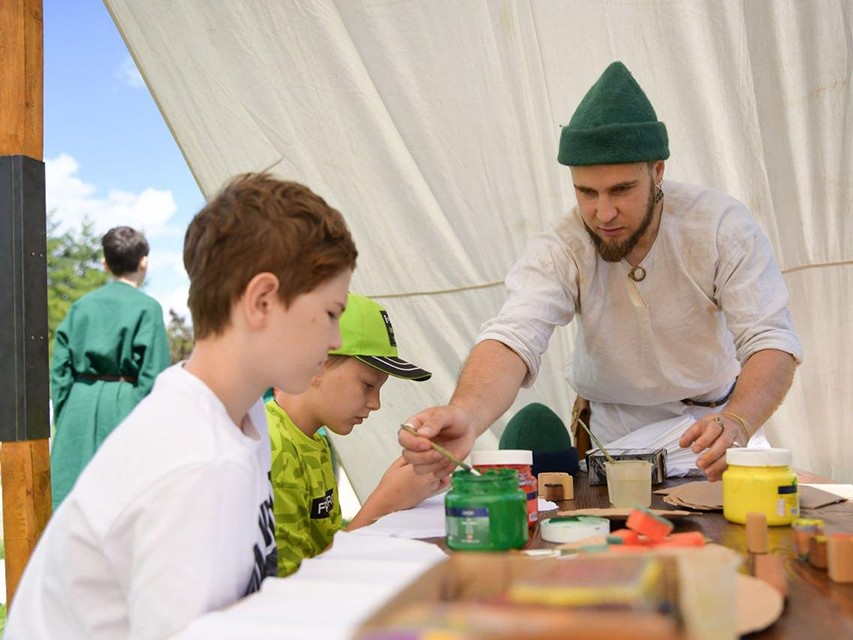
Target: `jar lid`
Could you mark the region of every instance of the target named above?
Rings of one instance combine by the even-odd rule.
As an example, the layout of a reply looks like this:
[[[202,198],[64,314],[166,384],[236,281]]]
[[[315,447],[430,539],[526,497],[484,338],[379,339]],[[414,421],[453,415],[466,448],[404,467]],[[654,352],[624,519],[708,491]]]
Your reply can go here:
[[[786,467],[791,465],[791,451],[787,449],[775,448],[763,449],[731,448],[726,451],[726,462],[730,465],[755,467],[760,466]]]
[[[472,452],[472,463],[474,466],[483,465],[533,465],[533,452],[529,450],[505,449],[499,450],[478,450]]]

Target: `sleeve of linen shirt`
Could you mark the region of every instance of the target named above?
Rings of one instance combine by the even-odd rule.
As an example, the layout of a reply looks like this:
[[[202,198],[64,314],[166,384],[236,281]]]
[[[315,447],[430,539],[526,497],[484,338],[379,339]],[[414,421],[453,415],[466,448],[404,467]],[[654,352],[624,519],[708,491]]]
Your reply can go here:
[[[541,358],[556,327],[566,325],[574,318],[578,288],[578,273],[577,264],[556,230],[534,236],[529,242],[523,255],[506,276],[505,283],[508,293],[507,299],[497,316],[482,325],[477,343],[487,340],[499,341],[514,351],[527,366],[528,373],[523,382],[523,386],[528,387],[536,380],[541,364]]]
[[[715,281],[716,299],[726,318],[727,327],[733,336],[739,361],[743,364],[756,352],[768,349],[780,350],[791,354],[799,364],[802,358],[802,347],[793,329],[788,303],[788,290],[774,257],[769,241],[746,209],[742,205],[732,208],[722,217],[717,237],[719,260]]]

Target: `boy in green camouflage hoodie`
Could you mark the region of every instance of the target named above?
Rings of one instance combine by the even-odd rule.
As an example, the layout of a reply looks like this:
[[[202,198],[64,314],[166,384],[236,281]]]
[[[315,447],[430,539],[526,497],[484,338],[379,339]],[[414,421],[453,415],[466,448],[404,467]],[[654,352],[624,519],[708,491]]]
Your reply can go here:
[[[393,327],[385,309],[368,298],[350,292],[346,309],[340,319],[342,347],[331,352],[321,371],[312,380],[308,390],[298,395],[287,394],[277,389],[266,405],[272,450],[271,480],[273,486],[275,527],[279,576],[285,576],[294,572],[304,558],[316,556],[331,544],[335,533],[342,528],[341,512],[336,481],[328,441],[318,432],[322,426],[339,435],[347,435],[372,412],[380,409],[380,389],[389,376],[418,381],[428,380],[432,374],[399,358]],[[447,480],[440,481],[433,476],[417,476],[401,457],[390,466],[347,529],[351,530],[370,524],[383,515],[414,506],[446,486]]]

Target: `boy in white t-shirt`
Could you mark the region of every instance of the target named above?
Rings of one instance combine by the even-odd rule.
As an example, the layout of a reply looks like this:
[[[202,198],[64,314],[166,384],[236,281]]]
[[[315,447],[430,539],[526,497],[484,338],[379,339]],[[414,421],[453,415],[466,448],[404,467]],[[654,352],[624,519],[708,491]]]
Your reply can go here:
[[[258,589],[265,576],[275,575],[277,563],[269,477],[270,448],[262,395],[271,385],[298,394],[320,370],[328,352],[340,346],[339,318],[346,306],[348,286],[358,253],[342,216],[304,186],[262,174],[248,174],[234,179],[194,217],[185,236],[184,263],[190,278],[189,303],[197,343],[188,361],[163,371],[150,394],[106,440],[49,523],[25,571],[10,610],[5,638],[162,638],[174,634],[200,614],[223,607]]]

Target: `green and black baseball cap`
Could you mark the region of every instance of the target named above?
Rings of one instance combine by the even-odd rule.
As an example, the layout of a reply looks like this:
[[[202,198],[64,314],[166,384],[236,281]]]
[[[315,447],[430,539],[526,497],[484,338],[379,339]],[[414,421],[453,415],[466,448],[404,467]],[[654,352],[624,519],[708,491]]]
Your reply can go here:
[[[340,348],[329,352],[329,355],[342,355],[354,357],[368,365],[397,378],[418,381],[428,380],[432,373],[404,360],[399,358],[394,329],[387,312],[380,304],[364,296],[349,292],[347,306],[340,319],[340,328],[342,343]]]

